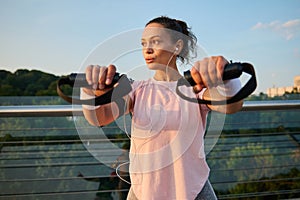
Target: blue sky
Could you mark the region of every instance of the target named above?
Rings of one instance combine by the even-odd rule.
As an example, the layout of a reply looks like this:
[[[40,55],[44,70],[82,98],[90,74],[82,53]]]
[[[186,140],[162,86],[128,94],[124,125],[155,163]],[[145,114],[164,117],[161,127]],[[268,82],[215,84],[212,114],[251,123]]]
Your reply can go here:
[[[163,15],[184,20],[191,26],[193,31],[198,38],[198,42],[206,51],[208,55],[223,55],[230,60],[251,62],[255,67],[258,79],[258,88],[256,92],[266,92],[266,88],[273,87],[292,86],[294,76],[300,74],[300,0],[234,0],[180,1],[158,0],[147,1],[135,0],[122,1],[112,0],[108,1],[84,0],[0,0],[0,23],[1,27],[0,48],[0,69],[14,71],[21,68],[36,69],[59,75],[63,75],[78,71],[84,61],[93,49],[103,42],[115,35],[135,29],[141,29],[152,18]]]

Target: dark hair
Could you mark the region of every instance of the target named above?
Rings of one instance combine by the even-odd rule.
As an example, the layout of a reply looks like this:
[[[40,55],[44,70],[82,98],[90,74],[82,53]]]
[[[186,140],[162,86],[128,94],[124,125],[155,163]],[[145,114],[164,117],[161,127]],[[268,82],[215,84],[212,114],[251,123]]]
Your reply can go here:
[[[191,32],[191,28],[188,27],[186,22],[180,20],[174,19],[164,16],[160,16],[149,21],[146,25],[146,26],[152,23],[158,23],[164,26],[164,28],[179,32],[181,34],[171,34],[171,36],[174,41],[175,42],[179,40],[179,39],[183,40],[183,48],[179,55],[178,56],[182,62],[187,61],[187,63],[190,57],[190,52],[194,54],[195,54],[195,51],[197,40],[196,36]]]

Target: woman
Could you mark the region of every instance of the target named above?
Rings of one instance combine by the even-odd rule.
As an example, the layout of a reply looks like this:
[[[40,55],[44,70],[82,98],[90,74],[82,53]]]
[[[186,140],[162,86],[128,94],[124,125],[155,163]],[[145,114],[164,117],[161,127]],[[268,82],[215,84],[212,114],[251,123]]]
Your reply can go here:
[[[175,90],[177,80],[182,77],[177,68],[177,59],[187,62],[190,52],[195,51],[196,39],[185,22],[162,16],[149,21],[144,28],[141,41],[143,55],[148,68],[155,71],[154,77],[144,81],[133,81],[132,86],[132,91],[124,100],[126,104],[126,113],[132,113],[132,122],[130,156],[130,169],[131,187],[127,199],[147,199],[163,200],[172,199],[186,200],[201,199],[217,199],[208,180],[209,172],[204,153],[203,140],[205,130],[206,116],[210,110],[226,113],[234,113],[240,110],[242,106],[242,101],[228,105],[200,105],[186,101],[177,96]],[[213,56],[194,63],[191,74],[196,84],[193,89],[182,88],[187,95],[207,99],[223,100],[235,94],[240,88],[240,80],[230,80],[225,83],[221,82],[224,67],[228,62],[223,56]],[[91,65],[86,68],[86,78],[93,90],[85,88],[82,91],[82,96],[95,96],[103,94],[108,90],[104,87],[110,84],[117,68],[113,65],[102,67],[95,65]],[[115,120],[123,110],[122,103],[113,103],[95,107],[84,106],[83,110],[86,118],[90,123],[96,126],[104,126]]]

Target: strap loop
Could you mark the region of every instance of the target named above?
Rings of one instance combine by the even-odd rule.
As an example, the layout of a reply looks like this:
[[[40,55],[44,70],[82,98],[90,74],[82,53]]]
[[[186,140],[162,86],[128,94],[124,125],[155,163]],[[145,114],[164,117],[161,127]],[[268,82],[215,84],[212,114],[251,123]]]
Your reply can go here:
[[[177,85],[176,89],[176,93],[182,98],[188,101],[193,102],[200,104],[208,104],[221,105],[234,103],[239,101],[247,97],[256,89],[257,85],[256,77],[255,73],[254,68],[251,64],[247,63],[231,63],[226,65],[224,71],[223,78],[224,82],[226,80],[237,78],[244,72],[249,74],[252,76],[251,77],[245,85],[234,96],[228,99],[224,100],[208,100],[193,98],[184,95],[179,89],[180,86],[193,86],[196,84],[195,83],[191,76],[190,71],[188,71],[184,72],[184,78],[179,79]]]

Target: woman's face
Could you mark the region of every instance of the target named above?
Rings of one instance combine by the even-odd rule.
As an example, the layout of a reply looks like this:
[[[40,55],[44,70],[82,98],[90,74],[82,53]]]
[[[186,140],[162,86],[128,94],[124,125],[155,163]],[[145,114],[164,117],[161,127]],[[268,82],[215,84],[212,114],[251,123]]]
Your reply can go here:
[[[172,41],[170,36],[171,32],[167,29],[163,27],[163,25],[156,23],[151,23],[145,27],[144,31],[142,35],[141,44],[143,48],[143,55],[146,63],[149,68],[150,69],[155,70],[164,69],[167,67],[165,66],[172,67],[176,67],[176,62],[175,45]]]

